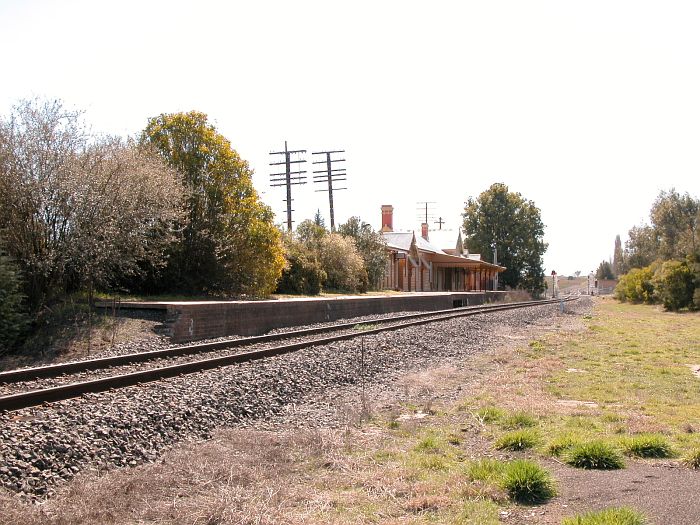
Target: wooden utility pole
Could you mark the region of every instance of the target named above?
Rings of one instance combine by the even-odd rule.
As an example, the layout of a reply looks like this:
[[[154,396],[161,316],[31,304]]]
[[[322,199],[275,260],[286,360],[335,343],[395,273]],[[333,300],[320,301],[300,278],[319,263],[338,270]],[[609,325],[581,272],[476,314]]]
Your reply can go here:
[[[306,153],[306,150],[288,150],[287,142],[285,139],[285,146],[284,151],[270,152],[270,155],[284,155],[284,161],[280,162],[271,162],[269,166],[276,166],[285,165],[285,172],[270,174],[271,187],[286,186],[286,199],[287,225],[288,231],[291,231],[293,222],[291,205],[292,201],[291,190],[292,185],[306,184],[305,177],[306,170],[291,171],[292,164],[298,164],[305,163],[307,160],[299,158],[295,160],[291,160],[291,156],[294,154],[300,155]]]
[[[439,230],[443,229],[442,228],[442,225],[446,223],[445,222],[442,217],[438,217],[440,218],[436,221],[434,221],[434,223],[439,225]]]
[[[332,168],[334,162],[345,162],[345,159],[331,158],[331,154],[344,153],[346,150],[335,150],[329,151],[312,152],[312,155],[325,155],[325,159],[311,162],[314,164],[326,164],[326,170],[321,170],[313,171],[313,183],[327,183],[327,189],[315,190],[319,192],[327,191],[329,196],[330,221],[331,231],[335,231],[334,204],[333,191],[344,190],[348,188],[334,188],[333,184],[340,181],[346,181],[346,168]]]
[[[430,219],[434,218],[433,210],[435,202],[433,201],[421,201],[417,202],[418,208],[417,207],[418,217],[423,223],[428,224]]]

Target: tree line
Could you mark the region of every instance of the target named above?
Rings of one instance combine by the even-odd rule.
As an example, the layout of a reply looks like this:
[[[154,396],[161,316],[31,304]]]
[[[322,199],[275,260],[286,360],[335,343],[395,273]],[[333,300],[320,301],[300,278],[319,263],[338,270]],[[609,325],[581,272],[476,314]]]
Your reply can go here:
[[[32,323],[36,323],[46,309],[77,292],[86,294],[91,303],[96,292],[147,294],[178,293],[192,295],[237,296],[266,296],[277,290],[318,293],[324,288],[358,292],[375,286],[380,282],[384,255],[382,238],[367,224],[353,218],[336,233],[327,232],[317,221],[313,235],[305,222],[292,234],[285,234],[275,225],[273,211],[261,201],[252,183],[252,170],[202,112],[164,114],[149,119],[138,137],[131,139],[93,134],[80,112],[67,109],[61,102],[36,99],[18,102],[7,116],[0,117],[0,351],[15,346]]]
[[[674,189],[660,192],[650,211],[650,223],[636,226],[630,229],[624,251],[617,236],[612,264],[606,270],[621,277],[615,291],[616,297],[624,301],[663,304],[666,309],[677,310],[684,308],[696,309],[700,308],[700,207],[700,200],[687,193],[681,194]]]

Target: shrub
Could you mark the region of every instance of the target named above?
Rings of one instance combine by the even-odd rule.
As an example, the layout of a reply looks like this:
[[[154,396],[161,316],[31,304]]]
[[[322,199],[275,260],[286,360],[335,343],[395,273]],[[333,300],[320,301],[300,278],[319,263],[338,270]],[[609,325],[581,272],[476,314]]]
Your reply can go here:
[[[319,256],[323,268],[326,273],[327,277],[324,283],[325,288],[352,292],[357,291],[363,292],[367,290],[368,284],[368,278],[363,261],[358,252],[352,239],[335,233],[330,233],[320,239]]]
[[[526,503],[539,503],[548,500],[556,494],[555,484],[548,471],[536,464],[528,460],[516,460],[507,464],[504,474],[502,485],[512,499],[517,502]]]
[[[497,440],[495,445],[497,449],[514,451],[523,450],[534,447],[539,441],[539,437],[537,433],[530,429],[522,429],[506,433]]]
[[[634,303],[642,303],[651,304],[654,300],[654,286],[653,282],[654,274],[654,265],[643,268],[633,268],[626,274],[621,277],[615,289],[615,297],[621,301],[628,301]]]
[[[21,281],[19,272],[13,261],[0,251],[0,353],[5,352],[15,346],[28,327],[28,318],[25,307],[24,297],[21,291]]]
[[[663,458],[670,457],[674,455],[673,451],[669,443],[664,437],[655,435],[637,435],[622,440],[621,445],[624,453],[630,456],[646,458]]]
[[[563,519],[562,525],[642,525],[646,523],[644,516],[636,511],[627,507],[620,507],[616,508],[611,508],[596,512],[592,512],[577,516]]]
[[[676,311],[680,309],[693,306],[693,296],[695,287],[694,282],[694,275],[692,270],[686,261],[680,261],[673,260],[664,262],[656,273],[654,278],[655,296],[664,306],[667,310]]]
[[[566,463],[577,468],[592,469],[615,469],[624,468],[624,462],[622,456],[619,451],[609,444],[601,441],[593,441],[572,446],[566,454],[565,459]]]
[[[290,236],[285,236],[284,240],[287,264],[282,273],[282,277],[278,283],[277,288],[278,293],[288,293],[297,294],[318,295],[321,291],[322,287],[322,283],[326,278],[326,274],[323,270],[319,261],[316,255],[313,251],[307,249],[304,244]]]

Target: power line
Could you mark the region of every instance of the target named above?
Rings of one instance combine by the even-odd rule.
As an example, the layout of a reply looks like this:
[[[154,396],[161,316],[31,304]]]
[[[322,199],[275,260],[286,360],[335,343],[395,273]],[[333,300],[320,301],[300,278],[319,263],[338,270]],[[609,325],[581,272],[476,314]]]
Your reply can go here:
[[[284,151],[270,152],[270,155],[284,155],[284,161],[280,162],[271,162],[270,166],[285,165],[285,171],[281,173],[276,173],[270,174],[271,187],[286,186],[286,199],[287,225],[288,231],[292,230],[292,210],[291,205],[292,201],[291,190],[292,185],[306,184],[305,177],[306,170],[291,171],[292,164],[301,164],[307,161],[301,158],[301,154],[306,153],[306,150],[288,150],[287,142],[285,139],[285,146]],[[296,154],[300,157],[296,160],[291,160],[292,154]]]
[[[332,168],[334,162],[345,162],[345,159],[331,158],[331,154],[344,153],[346,150],[335,150],[329,151],[312,152],[312,155],[325,155],[325,160],[313,161],[312,164],[326,164],[326,170],[321,170],[313,171],[313,183],[327,183],[327,189],[315,190],[318,192],[328,191],[329,200],[331,231],[335,231],[334,208],[334,204],[333,191],[345,190],[345,187],[341,188],[335,187],[332,185],[340,181],[346,181],[346,168]]]

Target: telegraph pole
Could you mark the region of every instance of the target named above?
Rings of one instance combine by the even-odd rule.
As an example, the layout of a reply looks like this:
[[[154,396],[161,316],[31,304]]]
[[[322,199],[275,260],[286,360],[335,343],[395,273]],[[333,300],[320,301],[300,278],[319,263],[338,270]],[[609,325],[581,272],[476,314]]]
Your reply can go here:
[[[420,206],[417,209],[419,215],[419,219],[426,224],[428,224],[430,219],[434,218],[433,212],[432,208],[435,203],[434,201],[420,201],[416,203]],[[424,221],[423,218],[423,213],[424,215]]]
[[[345,159],[331,158],[331,154],[344,153],[346,150],[333,150],[329,151],[312,152],[312,155],[325,155],[325,159],[311,162],[314,164],[326,164],[326,170],[321,170],[313,171],[313,183],[327,183],[327,189],[315,190],[319,192],[327,191],[329,196],[330,221],[331,231],[335,231],[334,206],[333,191],[345,190],[346,188],[333,187],[334,182],[346,181],[346,168],[332,168],[334,162],[345,162]]]
[[[304,174],[306,170],[291,171],[292,164],[297,164],[306,163],[305,159],[298,158],[297,160],[291,160],[291,156],[294,154],[300,155],[306,153],[306,150],[288,150],[287,142],[285,139],[285,146],[284,151],[270,152],[270,155],[284,155],[284,161],[278,162],[271,162],[269,166],[285,166],[285,172],[270,174],[271,187],[286,186],[286,197],[287,227],[288,231],[292,230],[292,210],[291,205],[292,201],[291,190],[292,185],[306,184]]]
[[[442,228],[442,225],[446,223],[445,222],[442,217],[439,217],[437,221],[434,221],[434,223],[439,225],[439,230],[443,229]]]

